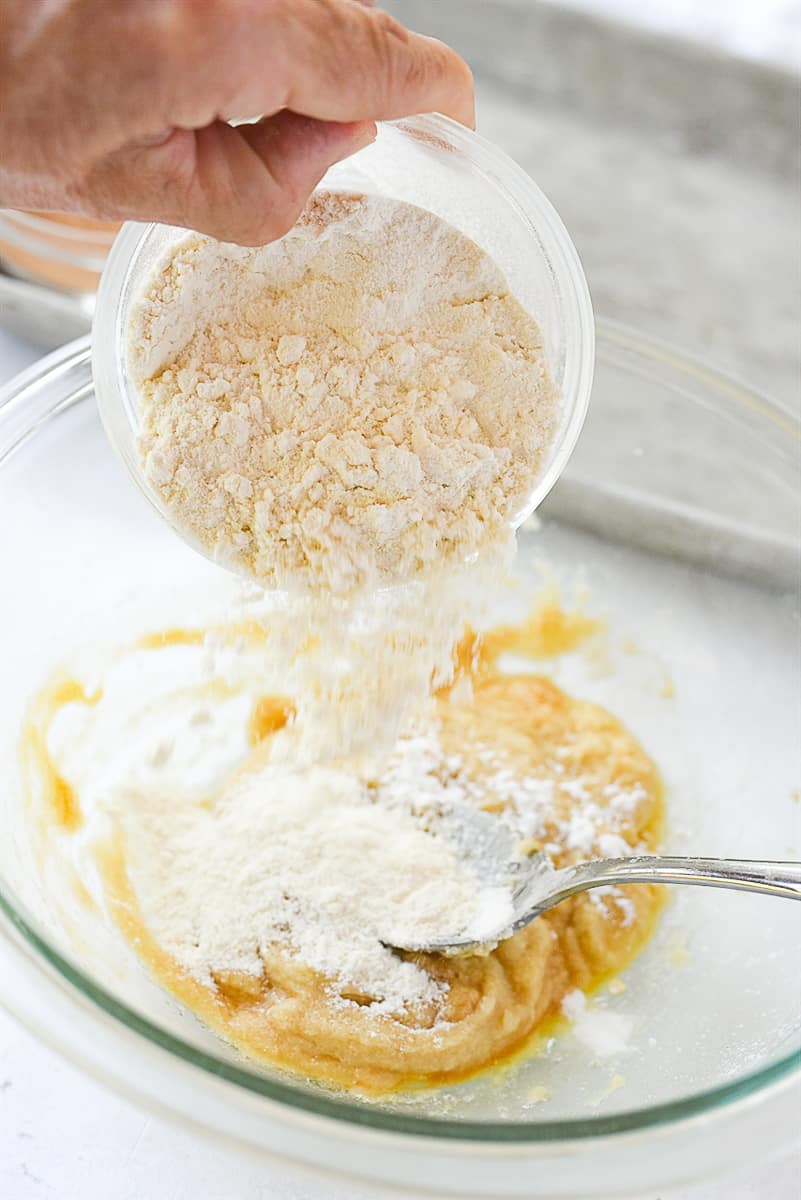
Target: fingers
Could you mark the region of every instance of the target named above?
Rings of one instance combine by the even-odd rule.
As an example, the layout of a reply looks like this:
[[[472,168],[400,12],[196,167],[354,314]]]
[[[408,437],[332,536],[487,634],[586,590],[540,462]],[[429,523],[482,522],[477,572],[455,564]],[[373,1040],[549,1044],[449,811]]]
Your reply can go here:
[[[285,106],[308,115],[339,120],[390,119],[431,111],[442,112],[469,126],[474,124],[474,102],[472,76],[466,64],[451,48],[436,40],[412,33],[379,9],[352,4],[347,0],[302,0],[291,0],[287,7],[294,15],[280,26],[286,54],[282,61],[293,64],[285,98]],[[314,19],[311,10],[324,11],[326,20]]]
[[[168,4],[108,5],[99,0],[77,0],[65,9],[67,60],[84,61],[84,74],[98,59],[81,54],[86,42],[86,23],[76,19],[90,10],[98,15],[96,39],[121,28],[126,36],[110,40],[126,53],[97,69],[92,86],[71,92],[37,131],[36,145],[46,147],[53,193],[61,206],[101,217],[159,221],[192,227],[224,240],[260,245],[283,234],[297,217],[311,191],[332,164],[355,151],[374,135],[373,121],[435,110],[472,125],[473,93],[470,71],[459,56],[442,43],[413,34],[366,0],[183,0]],[[252,126],[228,127],[226,119],[264,113],[268,119]],[[34,90],[25,112],[40,111],[39,93]],[[94,131],[76,142],[75,129]]]
[[[211,234],[247,245],[260,245],[282,236],[294,225],[313,190],[331,166],[374,140],[376,132],[373,122],[345,123],[323,122],[286,111],[257,124],[235,129],[221,124],[198,134],[197,170],[191,201],[190,226],[201,229],[197,222],[202,218]]]
[[[223,240],[258,246],[282,236],[295,223],[311,192],[330,166],[375,139],[374,124],[325,122],[284,111],[258,124],[233,128],[219,121],[196,133],[177,129],[162,143],[131,147],[110,156],[93,170],[79,199],[83,208],[109,218],[131,218],[187,226]]]
[[[168,116],[171,123],[192,128],[206,121],[197,121],[198,73],[204,76],[203,94],[207,99],[220,90],[220,79],[225,80],[224,98],[215,115],[226,117],[275,113],[284,107],[322,120],[345,121],[395,119],[427,111],[439,111],[471,126],[475,120],[472,75],[463,60],[444,43],[410,32],[383,11],[353,0],[272,0],[260,8],[211,5],[194,11],[206,14],[201,41],[190,42],[189,52],[183,57],[184,83],[177,114]],[[187,31],[186,38],[199,37],[196,27]]]

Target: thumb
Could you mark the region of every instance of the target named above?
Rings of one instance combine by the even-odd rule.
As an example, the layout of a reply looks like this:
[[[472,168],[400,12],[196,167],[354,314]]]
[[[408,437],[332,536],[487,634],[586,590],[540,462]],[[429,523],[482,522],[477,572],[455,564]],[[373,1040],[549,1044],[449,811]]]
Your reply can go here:
[[[284,111],[255,124],[234,127],[219,121],[197,131],[177,129],[153,142],[122,148],[95,165],[81,189],[80,202],[104,217],[155,221],[186,226],[223,240],[248,245],[261,245],[281,237],[293,226],[312,192],[330,166],[356,152],[376,138],[373,122],[327,122]]]

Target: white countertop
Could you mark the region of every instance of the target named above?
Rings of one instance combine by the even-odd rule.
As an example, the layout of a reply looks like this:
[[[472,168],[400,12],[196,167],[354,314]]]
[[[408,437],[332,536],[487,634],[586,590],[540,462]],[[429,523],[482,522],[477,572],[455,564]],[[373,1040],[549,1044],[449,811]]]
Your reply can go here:
[[[316,1182],[216,1147],[151,1117],[111,1095],[38,1044],[0,1012],[0,1196],[5,1200],[373,1200],[367,1192],[355,1192],[349,1184]],[[792,1157],[776,1164],[757,1166],[733,1179],[647,1195],[641,1200],[798,1200],[801,1183],[801,1157]]]

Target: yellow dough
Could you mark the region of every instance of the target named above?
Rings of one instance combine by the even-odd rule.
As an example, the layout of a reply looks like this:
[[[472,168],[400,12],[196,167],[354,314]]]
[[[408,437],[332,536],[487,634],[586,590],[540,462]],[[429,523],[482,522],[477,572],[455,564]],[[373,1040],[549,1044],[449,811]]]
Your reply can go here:
[[[567,901],[481,958],[415,957],[432,977],[447,984],[436,1002],[396,1014],[372,1011],[370,996],[333,994],[328,981],[278,944],[261,951],[263,974],[217,972],[210,986],[189,975],[156,941],[144,920],[127,868],[124,839],[105,843],[100,859],[108,906],[115,922],[157,979],[219,1034],[252,1057],[310,1078],[372,1095],[425,1082],[433,1084],[469,1077],[517,1053],[572,987],[586,989],[623,969],[647,939],[661,902],[660,889],[639,886],[602,896],[586,894]],[[469,638],[464,642],[462,660],[472,664],[472,695],[465,704],[444,693],[437,698],[435,721],[446,762],[450,755],[481,793],[481,776],[501,762],[519,778],[554,781],[553,819],[531,851],[545,843],[557,867],[598,852],[569,847],[565,832],[575,814],[592,806],[596,837],[608,830],[632,848],[655,847],[662,818],[662,789],[655,765],[621,723],[599,706],[571,698],[546,678],[527,674],[505,675],[494,664],[506,647],[526,653],[525,626],[488,637],[483,658]],[[271,739],[293,715],[291,701],[262,695],[251,708],[248,732],[253,756],[263,755]],[[533,650],[542,650],[542,627],[529,622]],[[557,652],[558,628],[551,620],[548,651]],[[573,646],[577,640],[575,624],[564,628],[565,639]],[[492,746],[494,764],[489,768],[479,749]],[[624,809],[612,802],[623,793],[633,799]],[[56,770],[44,755],[40,770]],[[74,699],[75,693],[62,687],[61,695]]]

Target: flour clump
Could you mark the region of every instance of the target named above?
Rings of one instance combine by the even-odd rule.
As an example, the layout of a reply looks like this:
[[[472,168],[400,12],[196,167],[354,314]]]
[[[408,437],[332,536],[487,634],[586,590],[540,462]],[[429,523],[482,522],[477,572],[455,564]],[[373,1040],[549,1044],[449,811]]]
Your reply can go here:
[[[217,561],[268,586],[348,596],[415,578],[513,540],[512,526],[546,460],[558,419],[558,396],[549,376],[538,326],[510,292],[498,267],[476,244],[430,212],[386,197],[318,193],[289,235],[263,248],[241,248],[191,234],[153,276],[133,311],[128,332],[129,362],[140,393],[142,423],[138,448],[145,473],[171,518]]]

